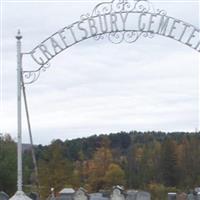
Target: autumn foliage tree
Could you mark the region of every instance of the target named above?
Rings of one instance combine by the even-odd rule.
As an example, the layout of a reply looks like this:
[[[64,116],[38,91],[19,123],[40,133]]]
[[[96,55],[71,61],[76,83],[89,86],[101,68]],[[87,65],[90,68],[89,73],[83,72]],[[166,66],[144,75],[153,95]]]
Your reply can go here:
[[[118,165],[113,163],[109,165],[108,170],[107,170],[105,175],[104,178],[105,183],[108,188],[112,188],[115,185],[124,185],[125,183],[125,174],[121,167]]]
[[[101,189],[111,189],[113,185],[119,184],[131,189],[150,190],[153,195],[153,199],[164,199],[165,194],[169,191],[186,191],[199,185],[200,181],[200,133],[188,133],[176,132],[172,133],[156,132],[138,132],[134,131],[129,133],[121,132],[116,134],[93,136],[86,138],[62,141],[60,140],[53,141],[50,145],[45,146],[39,145],[35,147],[36,155],[39,165],[40,188],[42,196],[46,198],[49,195],[51,187],[55,188],[56,193],[64,187],[72,187],[74,188],[83,187],[90,192],[95,192]],[[16,144],[9,136],[4,136],[0,138],[0,189],[12,194],[16,189]],[[24,151],[23,153],[24,185],[33,184],[30,180],[33,169],[30,156],[30,152]]]
[[[55,188],[54,189],[57,194],[64,186],[71,185],[73,181],[73,170],[72,165],[67,159],[63,158],[63,150],[60,144],[53,142],[48,150],[44,156],[44,159],[39,162],[39,178],[41,189],[40,193],[41,193],[42,198],[46,198],[50,192],[51,188]]]
[[[113,155],[111,150],[109,146],[109,142],[107,139],[103,138],[101,142],[102,146],[96,150],[92,159],[87,162],[87,169],[86,169],[88,176],[87,182],[88,182],[87,186],[90,191],[98,191],[99,189],[111,187],[117,184],[122,184],[126,182],[124,180],[125,176],[124,172],[122,169],[117,163],[114,163]]]

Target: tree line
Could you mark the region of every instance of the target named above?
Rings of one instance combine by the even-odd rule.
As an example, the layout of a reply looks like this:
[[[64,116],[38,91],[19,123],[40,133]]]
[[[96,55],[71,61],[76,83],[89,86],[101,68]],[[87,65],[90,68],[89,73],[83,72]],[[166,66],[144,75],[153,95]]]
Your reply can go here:
[[[65,187],[72,187],[74,188],[83,187],[90,192],[95,192],[101,190],[110,190],[113,185],[122,185],[129,189],[134,189],[147,190],[153,195],[154,199],[163,199],[161,195],[166,195],[166,191],[187,191],[192,188],[200,186],[200,132],[191,133],[181,132],[166,133],[162,132],[141,132],[133,131],[128,133],[124,132],[106,135],[94,135],[90,137],[63,141],[59,140],[52,141],[50,145],[45,146],[41,145],[35,146],[35,151],[39,169],[39,179],[40,193],[42,197],[46,197],[50,194],[50,189],[54,188],[56,193]],[[0,136],[0,189],[10,194],[14,193],[16,189],[16,144],[9,135]],[[33,190],[36,180],[30,150],[26,150],[23,154],[24,182],[24,189],[28,191]]]

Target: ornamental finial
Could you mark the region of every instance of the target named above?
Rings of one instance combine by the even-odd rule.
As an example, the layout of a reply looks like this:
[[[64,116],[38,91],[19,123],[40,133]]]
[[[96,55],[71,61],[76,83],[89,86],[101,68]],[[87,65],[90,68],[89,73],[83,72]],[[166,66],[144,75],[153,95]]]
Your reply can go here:
[[[18,30],[16,38],[18,40],[22,39],[22,36],[20,30]]]

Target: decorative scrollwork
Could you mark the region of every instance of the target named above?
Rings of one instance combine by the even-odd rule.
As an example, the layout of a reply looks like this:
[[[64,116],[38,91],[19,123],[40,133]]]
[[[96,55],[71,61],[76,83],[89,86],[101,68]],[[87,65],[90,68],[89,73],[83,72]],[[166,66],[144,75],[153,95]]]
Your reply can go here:
[[[127,11],[131,8],[131,4],[130,3],[128,0],[120,0],[116,1],[117,0],[113,1],[112,6],[112,11],[119,12],[123,11]]]
[[[80,18],[82,21],[87,19],[91,16],[90,15],[89,13],[85,14],[84,14],[80,16]]]
[[[108,34],[108,40],[113,43],[115,44],[119,44],[120,43],[124,40],[124,36],[123,32],[112,32]]]
[[[163,10],[155,10],[153,6],[148,0],[113,0],[110,2],[104,2],[97,5],[90,16],[87,13],[87,17],[94,17],[100,15],[104,15],[117,12],[135,12],[154,13],[162,15],[166,15],[167,13]],[[128,43],[132,43],[137,41],[140,37],[141,36],[149,38],[153,38],[154,34],[152,33],[140,31],[117,31],[119,32],[114,32],[102,34],[94,36],[94,40],[99,40],[103,39],[108,38],[109,41],[115,44],[118,44],[124,41]]]
[[[112,10],[112,5],[111,7],[112,2],[104,2],[99,4],[94,8],[94,9],[92,13],[92,16],[94,16],[102,14],[107,14],[111,12]]]
[[[142,32],[142,36],[146,38],[152,38],[156,35],[152,32]]]
[[[49,69],[50,65],[48,62],[47,64],[43,65],[39,68],[37,70],[29,71],[23,71],[22,76],[23,76],[23,80],[24,84],[31,84],[38,80],[39,76],[40,76],[41,72],[45,72],[47,69],[48,67]]]
[[[154,8],[152,4],[147,0],[136,0],[136,2],[134,6],[134,10],[133,8],[132,11],[147,12],[154,12]]]
[[[124,41],[128,43],[132,43],[137,41],[141,35],[141,32],[135,31],[127,31],[129,32],[124,32]]]
[[[152,38],[153,37],[151,33],[151,36],[150,34],[145,32],[145,33],[138,31],[122,31],[120,32],[113,32],[101,35],[96,36],[94,39],[97,40],[101,40],[107,38],[108,38],[108,39],[111,43],[118,44],[123,42],[124,41],[128,43],[133,43],[137,41],[140,37],[142,34],[145,38],[146,37]]]
[[[156,12],[156,13],[160,15],[165,16],[167,15],[167,12],[164,10],[157,9]]]
[[[101,34],[97,35],[93,37],[95,41],[96,40],[102,40],[106,38],[106,34]]]
[[[155,12],[153,5],[147,0],[114,0],[110,2],[104,2],[97,5],[94,9],[92,13],[92,16],[96,16],[102,14],[100,15],[108,14],[114,12],[128,12],[132,11],[137,12]]]

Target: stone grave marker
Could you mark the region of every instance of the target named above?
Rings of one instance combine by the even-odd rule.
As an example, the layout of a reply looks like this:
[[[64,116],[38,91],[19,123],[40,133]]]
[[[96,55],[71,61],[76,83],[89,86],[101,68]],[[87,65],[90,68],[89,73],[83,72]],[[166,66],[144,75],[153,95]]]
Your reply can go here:
[[[93,193],[89,195],[91,197],[88,199],[93,200],[111,200],[109,198],[105,197],[104,198],[102,193]]]
[[[173,192],[169,193],[168,194],[168,200],[176,200],[176,193],[171,193]]]
[[[126,200],[136,200],[138,191],[134,190],[129,190],[127,191]]]
[[[194,195],[194,200],[200,200],[200,192],[197,193],[196,191]]]
[[[89,199],[88,195],[87,195],[85,190],[83,188],[79,188],[75,193],[74,196],[74,200],[88,200]]]
[[[200,193],[200,187],[196,187],[194,190],[195,192]]]
[[[150,193],[141,191],[142,192],[138,192],[137,195],[136,200],[151,200],[151,196]]]
[[[177,195],[177,200],[187,200],[187,194],[185,193],[181,193]]]
[[[188,200],[195,200],[194,196],[195,195],[191,193],[189,194],[188,195]]]
[[[111,195],[111,200],[125,200],[125,197],[123,193],[123,190],[118,187],[115,187]]]
[[[73,197],[75,192],[73,188],[64,188],[59,192],[59,196],[55,199],[64,200],[73,200]]]

